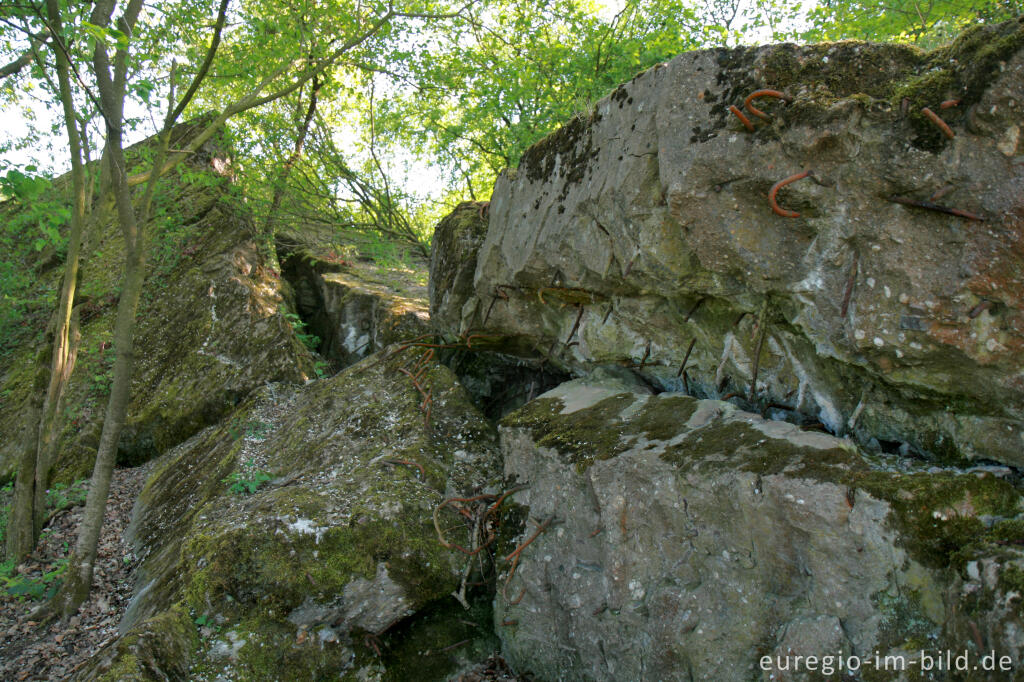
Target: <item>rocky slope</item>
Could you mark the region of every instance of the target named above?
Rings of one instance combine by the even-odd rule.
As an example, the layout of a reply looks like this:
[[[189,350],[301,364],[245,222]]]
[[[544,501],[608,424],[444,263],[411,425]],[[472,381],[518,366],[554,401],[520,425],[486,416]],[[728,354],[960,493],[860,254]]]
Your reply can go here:
[[[989,652],[1010,661],[1010,670],[970,672],[964,679],[1024,679],[1024,571],[1022,294],[1024,27],[1018,22],[973,30],[938,53],[858,43],[797,47],[789,45],[694,52],[638,76],[526,153],[520,168],[502,174],[490,204],[462,204],[437,227],[428,286],[305,246],[282,253],[283,280],[253,250],[243,215],[220,193],[186,225],[197,226],[147,308],[145,339],[155,365],[141,371],[125,456],[158,457],[135,507],[129,538],[140,560],[120,636],[77,672],[81,679],[482,679],[471,667],[497,649],[521,674],[543,680],[818,679],[821,675],[777,670],[785,656],[904,657],[903,677],[864,668],[859,679],[950,679],[923,668],[924,656],[950,650],[979,663]],[[777,88],[789,101],[756,99],[769,121],[748,113],[747,94]],[[950,139],[920,111],[933,108],[953,127]],[[728,107],[747,110],[752,132]]]

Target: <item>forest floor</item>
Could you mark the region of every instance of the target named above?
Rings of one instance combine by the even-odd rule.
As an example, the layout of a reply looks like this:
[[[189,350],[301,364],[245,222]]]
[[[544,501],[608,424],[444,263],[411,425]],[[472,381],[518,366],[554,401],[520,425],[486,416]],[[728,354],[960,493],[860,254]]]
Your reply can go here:
[[[55,621],[42,628],[31,618],[31,612],[42,602],[27,592],[44,592],[52,588],[63,572],[67,557],[77,538],[77,530],[85,507],[80,504],[64,508],[52,516],[45,529],[40,544],[27,561],[18,566],[14,577],[6,579],[7,589],[0,591],[0,679],[14,681],[67,679],[104,645],[118,637],[117,627],[131,596],[132,586],[131,575],[136,559],[122,536],[130,520],[135,498],[142,487],[151,465],[129,469],[116,469],[113,475],[104,522],[100,538],[92,592],[78,612],[65,623]]]
[[[99,547],[92,592],[78,613],[65,623],[55,621],[42,628],[32,618],[31,613],[41,602],[39,598],[56,585],[76,538],[84,507],[79,500],[55,513],[48,522],[37,550],[27,561],[18,566],[12,578],[0,578],[0,681],[69,680],[100,648],[118,638],[118,627],[132,594],[133,570],[137,561],[123,535],[130,521],[134,502],[151,468],[151,463],[134,469],[118,469],[114,471]],[[521,679],[511,672],[500,656],[494,655],[460,677],[459,682],[509,682]],[[78,492],[68,489],[66,494],[74,496]]]

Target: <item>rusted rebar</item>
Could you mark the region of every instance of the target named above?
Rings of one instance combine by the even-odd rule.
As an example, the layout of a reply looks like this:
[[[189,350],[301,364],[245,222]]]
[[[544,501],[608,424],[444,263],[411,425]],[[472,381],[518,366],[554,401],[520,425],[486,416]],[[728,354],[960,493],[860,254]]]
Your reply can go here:
[[[752,103],[754,99],[765,97],[772,97],[781,99],[788,103],[793,99],[780,91],[768,89],[762,89],[754,92],[747,96],[744,101],[744,107],[752,114],[766,121],[770,121],[771,117],[760,110],[754,107]]]
[[[810,171],[808,170],[790,176],[774,184],[770,190],[768,196],[769,202],[774,213],[780,216],[790,218],[795,218],[800,216],[800,212],[791,211],[783,208],[778,205],[776,199],[777,192],[783,187],[791,183],[810,176]]]

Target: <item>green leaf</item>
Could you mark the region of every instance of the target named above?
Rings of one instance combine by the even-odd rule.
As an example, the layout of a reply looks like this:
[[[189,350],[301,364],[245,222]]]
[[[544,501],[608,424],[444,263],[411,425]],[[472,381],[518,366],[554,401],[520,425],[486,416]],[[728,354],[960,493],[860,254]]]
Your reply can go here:
[[[83,20],[81,24],[82,29],[93,39],[101,42],[108,47],[115,47],[118,49],[125,49],[129,44],[129,38],[127,34],[113,27],[102,27]]]

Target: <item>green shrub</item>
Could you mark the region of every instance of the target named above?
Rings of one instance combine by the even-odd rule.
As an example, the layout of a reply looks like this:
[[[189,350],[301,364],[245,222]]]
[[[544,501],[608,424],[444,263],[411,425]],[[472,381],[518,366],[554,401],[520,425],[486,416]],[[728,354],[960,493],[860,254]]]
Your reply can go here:
[[[265,483],[272,480],[272,476],[266,472],[257,468],[253,459],[249,459],[243,466],[242,471],[235,472],[223,479],[223,482],[229,484],[229,491],[233,494],[252,494]]]

